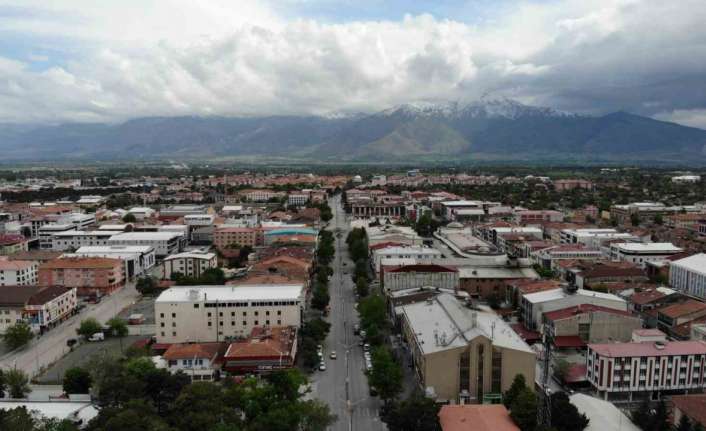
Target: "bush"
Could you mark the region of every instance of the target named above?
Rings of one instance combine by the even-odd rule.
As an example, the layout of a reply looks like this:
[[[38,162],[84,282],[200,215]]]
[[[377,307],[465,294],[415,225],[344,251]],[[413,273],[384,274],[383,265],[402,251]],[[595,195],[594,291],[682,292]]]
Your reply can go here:
[[[77,334],[87,338],[94,334],[102,331],[102,325],[94,318],[88,318],[83,320],[77,330]]]
[[[22,321],[8,328],[3,336],[3,340],[8,347],[13,350],[26,345],[34,336],[31,329],[27,323]]]
[[[84,394],[88,393],[92,383],[92,378],[88,370],[78,367],[72,367],[67,370],[64,375],[62,387],[64,392],[67,394]]]
[[[15,399],[25,398],[31,390],[29,386],[29,378],[21,369],[10,369],[4,373],[5,381],[11,398],[17,398]]]

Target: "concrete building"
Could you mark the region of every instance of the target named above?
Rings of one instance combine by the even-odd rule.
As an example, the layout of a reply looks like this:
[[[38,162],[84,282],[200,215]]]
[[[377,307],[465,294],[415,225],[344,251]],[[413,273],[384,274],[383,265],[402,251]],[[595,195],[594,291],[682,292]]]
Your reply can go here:
[[[624,205],[613,205],[610,210],[611,218],[619,223],[624,224],[630,223],[633,216],[637,217],[641,221],[653,219],[656,216],[665,216],[680,213],[697,213],[703,211],[703,207],[699,205],[671,206],[667,206],[659,202],[637,202]]]
[[[292,368],[295,364],[297,349],[297,327],[291,326],[287,327],[255,327],[248,338],[230,344],[224,356],[224,369],[230,373],[239,374],[256,373],[260,374],[267,373],[277,370]]]
[[[80,296],[102,295],[111,293],[121,288],[125,283],[124,265],[123,260],[117,259],[90,257],[67,258],[57,259],[39,265],[38,275],[39,285],[44,286],[58,285],[77,288]]]
[[[564,219],[564,213],[553,210],[520,210],[513,213],[513,219],[515,223],[524,225],[527,224],[533,224],[545,222],[562,222]]]
[[[155,301],[156,335],[158,343],[215,342],[248,336],[256,326],[300,326],[304,300],[304,288],[303,284],[228,286],[195,286],[173,287],[164,291]]]
[[[438,258],[442,256],[442,253],[438,250],[432,248],[422,247],[397,247],[393,246],[380,249],[374,250],[372,254],[372,259],[376,273],[380,273],[381,261],[384,259],[425,259]]]
[[[225,343],[203,343],[171,344],[161,357],[165,362],[166,368],[172,373],[182,372],[191,378],[192,382],[199,381],[210,381],[214,380],[217,372],[221,368],[220,364],[225,348]]]
[[[671,243],[640,243],[626,242],[624,243],[612,243],[610,246],[610,256],[612,260],[630,262],[635,264],[644,269],[648,261],[658,261],[663,260],[674,254],[680,253],[684,250]]]
[[[46,224],[38,228],[39,248],[42,250],[53,250],[53,238],[56,234],[69,231],[76,231],[76,226],[72,224],[68,223],[61,224],[56,223]]]
[[[222,226],[222,227],[215,229],[213,233],[213,243],[216,248],[221,249],[228,248],[229,246],[236,245],[254,247],[260,246],[264,244],[264,231],[260,228],[238,227],[232,227]]]
[[[77,289],[72,287],[58,286],[49,286],[38,291],[28,299],[25,305],[24,317],[34,331],[42,333],[52,328],[72,315],[77,307]]]
[[[63,257],[96,257],[120,259],[125,263],[125,276],[130,279],[145,273],[156,265],[156,254],[154,248],[148,245],[142,246],[117,246],[84,246],[80,248],[74,253],[68,254],[64,254]]]
[[[289,206],[303,206],[307,203],[309,199],[309,195],[304,193],[290,193],[287,198],[287,202]]]
[[[649,396],[665,391],[678,392],[703,391],[706,372],[706,343],[699,341],[659,341],[656,342],[589,344],[587,356],[587,379],[599,394],[606,399],[633,399],[636,395]]]
[[[615,295],[580,289],[573,292],[560,288],[556,289],[548,290],[523,295],[520,300],[520,311],[525,327],[531,330],[538,330],[541,326],[543,322],[543,315],[549,312],[579,305],[588,304],[601,306],[612,309],[622,311],[628,311],[627,302]]]
[[[584,304],[544,313],[544,320],[547,325],[554,344],[557,348],[568,347],[572,348],[583,347],[588,343],[615,342],[627,342],[632,340],[633,331],[642,327],[641,318],[633,316],[630,312],[589,304]]]
[[[15,234],[0,234],[0,256],[6,256],[25,251],[28,251],[28,240],[23,235]]]
[[[417,288],[430,287],[445,289],[452,291],[458,290],[459,284],[459,271],[455,268],[438,265],[407,265],[384,271],[383,278],[383,287],[386,292]]]
[[[498,316],[492,312],[477,311],[469,308],[451,294],[442,293],[423,302],[398,306],[395,311],[401,323],[402,332],[410,352],[420,386],[429,395],[435,397],[438,402],[454,402],[477,403],[496,398],[510,387],[512,381],[517,374],[522,374],[528,382],[535,382],[535,352]]]
[[[706,254],[700,253],[679,260],[671,261],[669,269],[669,277],[670,285],[675,289],[686,294],[704,299],[706,299]]]
[[[113,235],[108,241],[108,246],[150,246],[154,248],[157,258],[162,258],[175,253],[182,251],[187,239],[180,232],[163,232],[129,232]]]
[[[135,219],[139,221],[154,217],[156,215],[156,211],[154,209],[147,207],[133,207],[128,210],[127,213],[133,215]]]
[[[546,269],[555,269],[555,262],[565,260],[597,260],[603,258],[603,254],[601,250],[587,246],[583,244],[578,243],[576,244],[563,244],[541,249],[531,254],[532,261]]]
[[[174,219],[194,214],[205,214],[208,212],[208,208],[204,205],[174,205],[160,209],[159,214],[159,219]]]
[[[657,326],[660,330],[673,337],[682,338],[676,333],[681,325],[688,323],[693,322],[706,317],[706,304],[692,299],[686,301],[668,305],[657,310]]]
[[[185,276],[199,278],[207,269],[217,268],[217,256],[215,253],[201,252],[185,252],[181,253],[175,254],[166,257],[161,264],[162,272],[162,279],[170,279],[173,273],[179,273]]]
[[[8,328],[24,320],[24,311],[25,305],[31,296],[40,290],[37,286],[0,286],[0,333],[4,334]]]
[[[585,229],[562,229],[560,235],[560,242],[566,244],[583,244],[592,248],[596,249],[600,248],[604,244],[609,241],[617,240],[638,242],[639,238],[629,233],[624,233],[611,228],[587,228]]]
[[[122,232],[120,231],[96,230],[90,231],[66,230],[68,231],[56,232],[51,237],[51,250],[56,251],[60,251],[75,250],[84,246],[106,246],[111,237]]]
[[[0,260],[0,286],[13,286],[36,285],[38,278],[38,269],[39,265],[36,261],[24,260],[11,260],[7,257],[3,256]]]

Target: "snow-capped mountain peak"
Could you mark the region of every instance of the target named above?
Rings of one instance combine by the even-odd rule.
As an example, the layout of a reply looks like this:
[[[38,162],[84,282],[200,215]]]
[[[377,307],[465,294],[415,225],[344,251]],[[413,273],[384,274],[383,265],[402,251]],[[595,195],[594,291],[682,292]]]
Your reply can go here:
[[[414,102],[401,105],[382,111],[378,115],[388,116],[393,115],[402,115],[406,117],[431,117],[453,119],[464,117],[477,118],[494,118],[517,119],[523,117],[570,117],[576,115],[559,111],[546,107],[537,107],[523,104],[515,100],[504,98],[492,98],[484,97],[479,100],[464,104],[457,102],[443,102],[439,103],[425,102]]]

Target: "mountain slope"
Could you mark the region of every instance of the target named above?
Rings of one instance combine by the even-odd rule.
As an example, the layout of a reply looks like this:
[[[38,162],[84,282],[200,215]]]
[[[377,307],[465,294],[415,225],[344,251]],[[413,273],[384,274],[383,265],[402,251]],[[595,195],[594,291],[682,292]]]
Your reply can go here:
[[[230,156],[269,156],[327,160],[364,160],[465,159],[488,158],[517,159],[664,160],[706,163],[706,131],[621,112],[595,117],[565,113],[548,108],[527,106],[511,100],[482,100],[466,105],[453,102],[439,104],[419,103],[403,105],[368,115],[333,115],[326,117],[277,116],[244,118],[209,117],[159,117],[134,119],[121,124],[65,124],[52,126],[0,125],[0,148],[4,160],[116,159],[207,158]]]

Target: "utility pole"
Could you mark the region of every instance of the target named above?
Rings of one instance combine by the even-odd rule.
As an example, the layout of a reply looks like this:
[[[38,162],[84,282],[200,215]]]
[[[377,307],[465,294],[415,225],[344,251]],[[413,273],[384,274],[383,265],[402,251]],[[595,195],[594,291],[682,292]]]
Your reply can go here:
[[[537,412],[537,424],[549,427],[551,424],[551,393],[548,386],[549,378],[549,371],[551,364],[551,337],[549,333],[549,326],[545,323],[543,326],[542,344],[543,344],[542,370],[541,381],[541,392]]]

